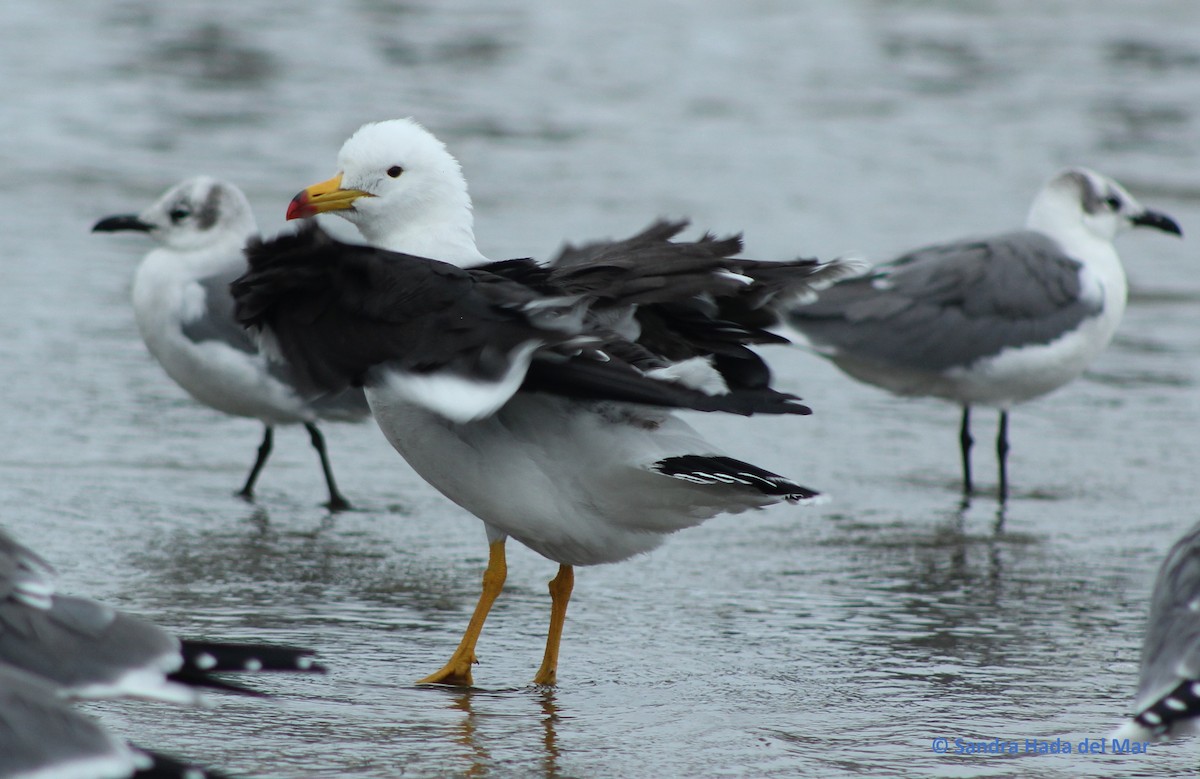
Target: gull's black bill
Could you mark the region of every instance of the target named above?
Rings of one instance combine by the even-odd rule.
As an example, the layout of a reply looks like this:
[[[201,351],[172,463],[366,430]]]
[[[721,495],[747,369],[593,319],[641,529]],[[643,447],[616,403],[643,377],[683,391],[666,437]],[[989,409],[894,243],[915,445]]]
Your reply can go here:
[[[1151,210],[1147,210],[1131,219],[1132,224],[1139,226],[1150,227],[1166,232],[1175,234],[1181,237],[1183,236],[1181,228],[1175,220],[1164,213]]]
[[[139,219],[138,215],[115,215],[99,220],[92,228],[93,232],[141,231],[146,232],[153,230],[153,226]]]

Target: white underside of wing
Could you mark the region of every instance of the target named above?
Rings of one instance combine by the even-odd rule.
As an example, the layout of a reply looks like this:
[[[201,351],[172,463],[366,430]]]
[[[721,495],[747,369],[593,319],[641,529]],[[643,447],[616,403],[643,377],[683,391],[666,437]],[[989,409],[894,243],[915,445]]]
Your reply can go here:
[[[294,389],[269,372],[267,355],[248,353],[219,340],[194,341],[184,334],[184,326],[205,315],[203,288],[177,268],[165,266],[162,262],[151,263],[148,258],[135,278],[133,296],[135,319],[146,346],[171,379],[198,401],[223,413],[259,419],[270,424],[288,424],[315,420],[316,416]]]
[[[429,410],[383,397],[369,387],[367,394],[376,419],[387,438],[421,476],[450,499],[485,522],[495,538],[507,535],[554,561],[574,566],[615,562],[655,548],[667,535],[722,513],[736,513],[783,501],[783,496],[764,495],[741,484],[697,484],[656,473],[652,465],[665,458],[693,454],[716,456],[723,454],[684,421],[665,412],[627,404],[581,402],[544,393],[518,393],[495,414],[472,424],[454,424]]]
[[[1048,393],[1078,378],[1110,341],[1123,312],[1123,299],[1113,303],[1099,315],[1086,320],[1052,341],[1002,349],[994,355],[982,356],[967,365],[934,371],[856,359],[854,355],[820,345],[808,347],[839,364],[844,371],[858,379],[903,396],[935,396],[960,404],[1007,408]]]
[[[70,692],[75,697],[87,699],[104,699],[124,697],[137,697],[187,705],[195,705],[203,700],[199,691],[189,686],[166,679],[162,670],[148,668],[142,668],[129,671],[112,681],[71,688]]]
[[[729,388],[721,374],[715,369],[710,358],[704,357],[694,357],[665,367],[651,370],[646,373],[650,377],[667,381],[677,382],[691,389],[695,389],[711,396],[729,394]]]
[[[81,757],[60,762],[34,770],[5,775],[13,779],[116,779],[131,776],[138,767],[133,753],[124,745],[114,740],[112,744],[113,753],[101,755]]]
[[[456,423],[472,422],[492,415],[512,397],[523,381],[538,342],[526,342],[513,350],[509,356],[510,363],[506,372],[496,381],[484,381],[447,372],[418,374],[390,368],[382,368],[370,382],[374,393],[417,405]]]
[[[1107,314],[1083,322],[1077,329],[1069,331],[1050,343],[1003,349],[999,354],[978,361],[967,368],[951,369],[945,372],[945,377],[956,384],[958,396],[952,399],[983,405],[1004,407],[1043,395],[1073,380],[1083,373],[1096,355],[1106,347],[1114,332],[1117,318]]]

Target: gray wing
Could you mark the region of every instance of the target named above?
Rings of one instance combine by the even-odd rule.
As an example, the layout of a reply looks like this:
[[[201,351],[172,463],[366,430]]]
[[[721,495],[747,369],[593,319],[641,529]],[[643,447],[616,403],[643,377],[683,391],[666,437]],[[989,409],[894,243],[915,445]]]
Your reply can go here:
[[[1101,310],[1103,301],[1081,298],[1080,262],[1064,254],[1057,244],[1040,233],[1024,231],[984,239],[932,246],[908,253],[869,276],[842,282],[823,292],[815,303],[793,309],[788,321],[819,347],[831,348],[834,353],[924,371],[940,371],[969,364],[1007,348],[1049,343]]]
[[[334,393],[321,395],[308,400],[308,405],[321,419],[335,421],[358,421],[366,418],[371,412],[362,387],[352,387]]]
[[[193,342],[217,341],[247,354],[259,354],[259,345],[243,326],[238,323],[234,315],[235,304],[229,285],[246,271],[243,267],[197,280],[205,294],[205,311],[199,318],[182,324],[182,333]],[[352,388],[332,395],[324,395],[309,399],[309,405],[320,418],[337,421],[355,421],[365,418],[370,412],[363,390],[359,388]],[[273,378],[299,390],[294,371],[288,365],[277,360],[267,361],[266,369]]]
[[[193,342],[218,341],[240,351],[255,355],[260,350],[253,339],[234,317],[234,304],[229,285],[246,271],[244,267],[203,278],[196,281],[205,292],[205,310],[201,316],[182,325],[182,333]]]
[[[134,756],[128,747],[107,733],[91,718],[75,710],[59,697],[58,691],[51,683],[0,662],[0,776],[57,776],[56,767],[71,765],[74,770],[68,775],[114,776],[132,775],[135,768]]]
[[[140,669],[156,677],[171,672],[182,662],[177,639],[151,623],[126,615],[88,599],[55,595],[50,609],[35,608],[11,599],[0,604],[0,661],[50,680],[72,692],[90,694],[107,694],[104,688],[120,685],[127,674]],[[125,693],[138,692],[124,688]]]
[[[1197,524],[1173,546],[1160,568],[1154,588],[1142,653],[1139,686],[1135,708],[1139,712],[1168,693],[1183,680],[1200,680],[1200,611],[1192,605],[1200,606],[1200,524]]]

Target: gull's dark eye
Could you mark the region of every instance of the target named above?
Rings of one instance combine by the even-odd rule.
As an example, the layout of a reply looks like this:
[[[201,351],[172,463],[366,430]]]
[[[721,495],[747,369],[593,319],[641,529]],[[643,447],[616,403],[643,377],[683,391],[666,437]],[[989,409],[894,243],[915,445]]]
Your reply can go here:
[[[1105,203],[1113,212],[1119,211],[1122,205],[1122,201],[1116,195],[1111,195],[1105,199]]]
[[[405,170],[400,166],[396,165],[391,167],[387,171],[387,175],[392,178],[398,178]]]
[[[172,222],[177,224],[179,223],[191,215],[191,211],[189,209],[182,207],[176,207],[169,212],[169,216]]]

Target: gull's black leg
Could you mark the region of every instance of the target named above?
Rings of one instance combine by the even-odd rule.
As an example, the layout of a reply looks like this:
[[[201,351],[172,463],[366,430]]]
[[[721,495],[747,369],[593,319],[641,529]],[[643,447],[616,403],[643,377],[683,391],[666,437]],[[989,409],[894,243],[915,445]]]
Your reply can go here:
[[[963,490],[964,496],[970,496],[973,492],[970,458],[970,451],[974,441],[970,433],[970,407],[964,405],[959,438],[962,462],[963,482]]]
[[[1009,451],[1008,432],[1008,413],[1005,409],[1000,412],[996,449],[999,466],[999,502],[1004,503],[1007,498],[1008,487],[1007,480],[1007,455]]]
[[[253,500],[253,489],[260,472],[265,464],[272,450],[273,444],[273,429],[271,425],[264,425],[264,436],[258,450],[256,460],[242,489],[236,494],[246,500]]]
[[[324,438],[316,426],[311,423],[305,423],[305,428],[309,432],[312,445],[318,452],[329,493],[329,500],[326,506],[332,511],[340,511],[352,508],[350,503],[342,496],[337,487],[327,453]]]

